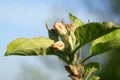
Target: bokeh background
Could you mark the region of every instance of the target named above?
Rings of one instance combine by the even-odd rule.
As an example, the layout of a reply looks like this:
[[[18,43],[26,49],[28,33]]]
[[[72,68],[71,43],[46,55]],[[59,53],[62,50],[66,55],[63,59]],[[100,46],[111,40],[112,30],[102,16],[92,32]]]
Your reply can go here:
[[[80,19],[86,23],[89,21],[87,20],[98,22],[109,21],[113,21],[118,25],[120,25],[120,0],[0,0],[0,80],[71,80],[65,76],[69,75],[64,70],[64,63],[60,62],[58,58],[54,56],[41,57],[33,57],[35,56],[30,57],[14,56],[4,57],[4,54],[6,50],[7,44],[8,44],[13,40],[19,37],[24,37],[31,38],[39,36],[43,36],[48,37],[47,32],[47,31],[45,27],[46,20],[52,28],[53,24],[57,21],[61,21],[63,18],[66,23],[70,21],[68,17],[69,12],[75,15],[80,18]],[[90,61],[97,61],[102,64],[102,69],[101,73],[96,74],[101,76],[101,80],[120,80],[120,50],[118,49],[106,53],[99,56],[95,56],[95,57],[89,60]],[[89,54],[89,47],[90,43],[82,48],[83,57]]]

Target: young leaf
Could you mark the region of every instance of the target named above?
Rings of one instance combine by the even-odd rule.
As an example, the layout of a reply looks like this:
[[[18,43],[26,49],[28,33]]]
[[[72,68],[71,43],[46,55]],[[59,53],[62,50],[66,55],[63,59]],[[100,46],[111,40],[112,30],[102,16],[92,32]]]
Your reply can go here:
[[[69,17],[71,21],[73,21],[76,27],[77,28],[83,25],[84,23],[79,19],[75,16],[73,14],[69,13]]]
[[[93,77],[88,80],[100,80],[100,77],[96,76],[93,76]]]
[[[6,50],[5,56],[14,55],[22,55],[26,56],[33,55],[45,55],[54,54],[50,52],[53,50],[50,50],[51,48],[50,49],[51,45],[55,42],[53,40],[42,37],[39,37],[37,38],[28,39],[24,38],[19,38],[10,43],[7,47],[7,52]]]
[[[85,77],[86,75],[85,80],[89,80],[88,79],[93,72],[100,71],[101,68],[99,63],[94,62],[90,62],[92,63],[89,63],[85,65],[85,70],[86,74]]]
[[[77,48],[78,48],[89,42],[90,42],[98,38],[99,37],[100,37],[108,33],[117,29],[118,29],[117,26],[116,26],[112,24],[110,23],[112,22],[108,22],[104,23],[106,22],[102,23],[97,23],[91,22],[93,23],[88,23],[84,25],[83,26],[76,29],[75,34],[77,41]]]
[[[103,36],[93,41],[92,44],[91,49],[90,47],[91,56],[97,55],[107,51],[110,50],[118,48],[120,48],[120,29],[117,29],[117,30],[110,32],[110,33]]]

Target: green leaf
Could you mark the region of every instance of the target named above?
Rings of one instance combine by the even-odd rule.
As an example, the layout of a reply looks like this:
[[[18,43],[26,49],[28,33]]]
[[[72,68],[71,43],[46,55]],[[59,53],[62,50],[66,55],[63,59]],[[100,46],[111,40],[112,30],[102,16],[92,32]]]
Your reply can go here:
[[[92,63],[89,63],[85,65],[85,70],[86,74],[85,77],[86,75],[85,80],[87,80],[93,72],[100,71],[101,68],[99,63],[94,62],[90,62]]]
[[[73,14],[69,13],[69,17],[71,21],[73,21],[76,27],[77,28],[83,25],[84,23],[79,19],[75,16]]]
[[[52,50],[51,45],[55,42],[53,40],[42,37],[40,37],[36,38],[29,39],[23,38],[19,38],[13,41],[7,46],[7,50],[5,54],[5,56],[14,55],[22,55],[26,56],[33,55],[46,55],[53,54],[53,50],[52,52],[51,48]]]
[[[118,29],[116,25],[115,27],[114,23],[113,25],[112,22],[108,22],[98,23],[91,22],[93,23],[88,23],[84,25],[83,26],[76,29],[75,34],[77,41],[77,47],[80,47],[87,43],[92,41],[98,38],[99,37],[100,37],[108,33],[117,29]]]
[[[88,80],[100,80],[100,77],[96,76],[93,76],[93,77]]]
[[[102,53],[113,49],[120,48],[120,29],[117,29],[117,30],[110,32],[110,33],[103,36],[93,41],[92,44],[91,49],[90,47],[91,56],[97,55]]]

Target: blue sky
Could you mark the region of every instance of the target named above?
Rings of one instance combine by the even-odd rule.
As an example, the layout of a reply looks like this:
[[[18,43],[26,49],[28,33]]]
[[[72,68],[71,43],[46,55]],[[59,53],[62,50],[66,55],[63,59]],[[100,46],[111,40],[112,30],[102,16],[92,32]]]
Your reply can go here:
[[[81,0],[0,0],[0,80],[15,80],[15,76],[20,72],[20,67],[23,63],[27,63],[35,65],[37,64],[41,65],[43,63],[41,62],[36,61],[34,57],[20,57],[16,56],[4,57],[4,55],[6,48],[7,44],[8,44],[13,40],[19,37],[25,37],[30,38],[39,36],[43,36],[47,37],[47,31],[45,28],[45,23],[47,20],[49,24],[51,27],[54,23],[54,22],[62,20],[64,17],[65,22],[69,22],[68,15],[69,11],[70,12],[77,16],[86,23],[88,19],[89,19],[93,21],[99,21],[99,19],[95,17],[95,14],[90,13],[87,11],[83,0],[79,1]],[[43,67],[44,70],[44,66],[40,66]]]

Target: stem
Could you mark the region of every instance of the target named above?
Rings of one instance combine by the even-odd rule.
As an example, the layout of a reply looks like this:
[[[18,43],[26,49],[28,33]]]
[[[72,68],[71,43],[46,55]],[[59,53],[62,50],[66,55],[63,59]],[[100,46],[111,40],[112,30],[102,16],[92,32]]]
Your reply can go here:
[[[58,53],[55,54],[62,59],[68,64],[69,64],[66,58],[62,55]]]
[[[71,64],[67,66],[65,66],[66,71],[70,74],[69,77],[73,80],[82,80],[84,73],[84,68],[83,64],[79,63],[78,65],[72,64]]]
[[[73,50],[72,54],[73,56],[75,52],[76,54],[76,52],[80,47],[80,45]]]
[[[88,79],[90,76],[92,72],[90,72],[85,79],[85,80],[89,80]]]
[[[81,51],[77,53],[80,54],[79,57],[81,61],[82,53],[82,49],[80,47],[79,51]]]
[[[85,58],[82,62],[83,63],[87,60],[93,56],[89,56]]]
[[[76,60],[75,59],[76,56],[75,55],[75,52],[76,54],[80,46],[79,46],[74,49],[73,50],[70,55],[70,58],[73,64]],[[75,60],[75,61],[74,62],[74,60]]]

